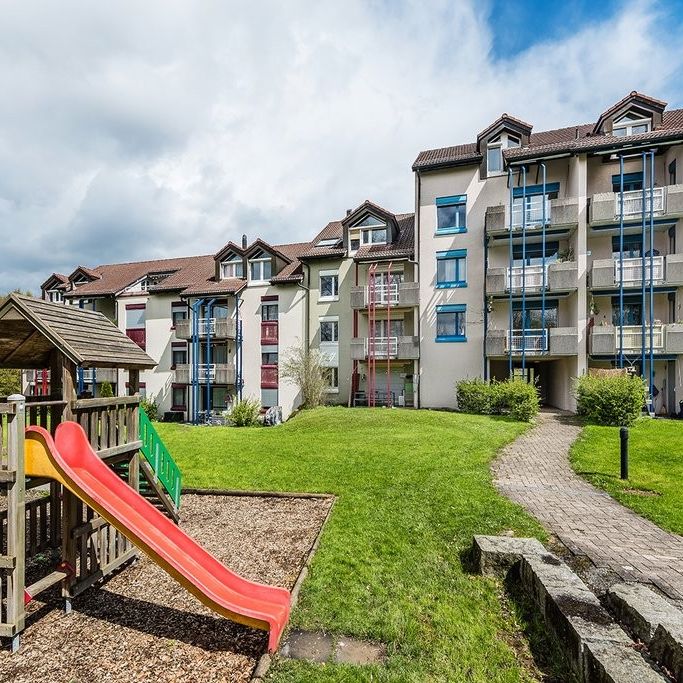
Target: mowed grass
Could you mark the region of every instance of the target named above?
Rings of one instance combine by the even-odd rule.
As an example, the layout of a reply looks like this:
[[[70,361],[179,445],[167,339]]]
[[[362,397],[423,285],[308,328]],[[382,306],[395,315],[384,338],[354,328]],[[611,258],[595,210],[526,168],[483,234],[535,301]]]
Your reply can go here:
[[[524,431],[523,425],[501,419],[426,411],[330,408],[303,412],[278,428],[231,429],[158,424],[159,432],[180,466],[185,486],[332,493],[338,497],[292,619],[294,626],[377,640],[388,644],[389,660],[384,667],[353,667],[277,660],[269,681],[482,681],[523,681],[535,679],[509,643],[519,636],[520,621],[511,607],[501,602],[499,584],[468,573],[463,564],[474,534],[495,534],[510,529],[518,535],[544,536],[538,524],[517,507],[495,492],[488,466],[498,449]]]
[[[629,479],[625,481],[620,480],[620,450],[619,427],[586,426],[571,452],[572,463],[575,470],[593,484],[605,490],[620,502],[664,528],[683,535],[683,421],[645,418],[630,428],[629,451]]]

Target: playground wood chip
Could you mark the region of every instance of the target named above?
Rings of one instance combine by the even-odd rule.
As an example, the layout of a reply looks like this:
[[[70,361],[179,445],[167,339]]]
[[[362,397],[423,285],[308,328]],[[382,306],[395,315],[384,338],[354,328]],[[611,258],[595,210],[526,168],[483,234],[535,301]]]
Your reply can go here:
[[[144,555],[139,561],[74,600],[72,613],[65,616],[58,587],[39,595],[29,606],[20,652],[11,656],[6,646],[0,653],[0,681],[72,683],[179,682],[248,681],[266,645],[266,634],[217,617]],[[185,495],[182,500],[181,526],[233,570],[252,580],[292,588],[331,505],[331,499]],[[27,582],[44,575],[50,567],[30,567]]]

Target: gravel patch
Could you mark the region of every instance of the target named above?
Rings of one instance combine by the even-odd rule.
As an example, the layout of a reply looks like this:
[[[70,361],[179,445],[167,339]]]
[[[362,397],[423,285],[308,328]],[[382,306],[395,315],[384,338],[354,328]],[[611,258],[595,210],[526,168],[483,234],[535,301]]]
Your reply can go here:
[[[93,588],[74,600],[72,615],[65,616],[58,586],[37,597],[28,607],[27,628],[23,633],[21,651],[12,656],[6,648],[0,653],[0,680],[27,683],[41,680],[59,683],[185,682],[248,681],[260,656],[266,649],[267,635],[216,616],[143,555],[137,563],[122,570],[99,588]],[[233,570],[252,580],[292,588],[331,506],[332,499],[281,498],[184,494],[180,525]]]

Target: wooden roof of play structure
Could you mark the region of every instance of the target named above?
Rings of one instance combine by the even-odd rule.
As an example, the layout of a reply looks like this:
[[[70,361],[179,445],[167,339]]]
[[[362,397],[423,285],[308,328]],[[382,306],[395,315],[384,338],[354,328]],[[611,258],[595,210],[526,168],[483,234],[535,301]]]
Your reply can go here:
[[[75,364],[85,368],[94,367],[109,367],[127,369],[142,369],[154,367],[157,363],[107,318],[100,313],[12,293],[0,307],[0,368],[38,369],[49,367],[51,353],[55,348]]]

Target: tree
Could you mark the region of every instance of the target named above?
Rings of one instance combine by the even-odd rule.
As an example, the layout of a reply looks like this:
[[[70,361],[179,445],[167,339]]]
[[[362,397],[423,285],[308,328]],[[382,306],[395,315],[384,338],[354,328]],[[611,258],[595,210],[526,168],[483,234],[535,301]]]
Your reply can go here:
[[[283,378],[291,380],[300,390],[302,398],[302,408],[315,408],[325,403],[327,389],[329,385],[329,369],[322,364],[323,358],[317,350],[310,351],[302,345],[298,347],[292,347],[288,350],[280,367],[280,373]]]
[[[113,397],[113,389],[111,383],[106,381],[101,384],[100,391],[100,397],[105,398]]]

